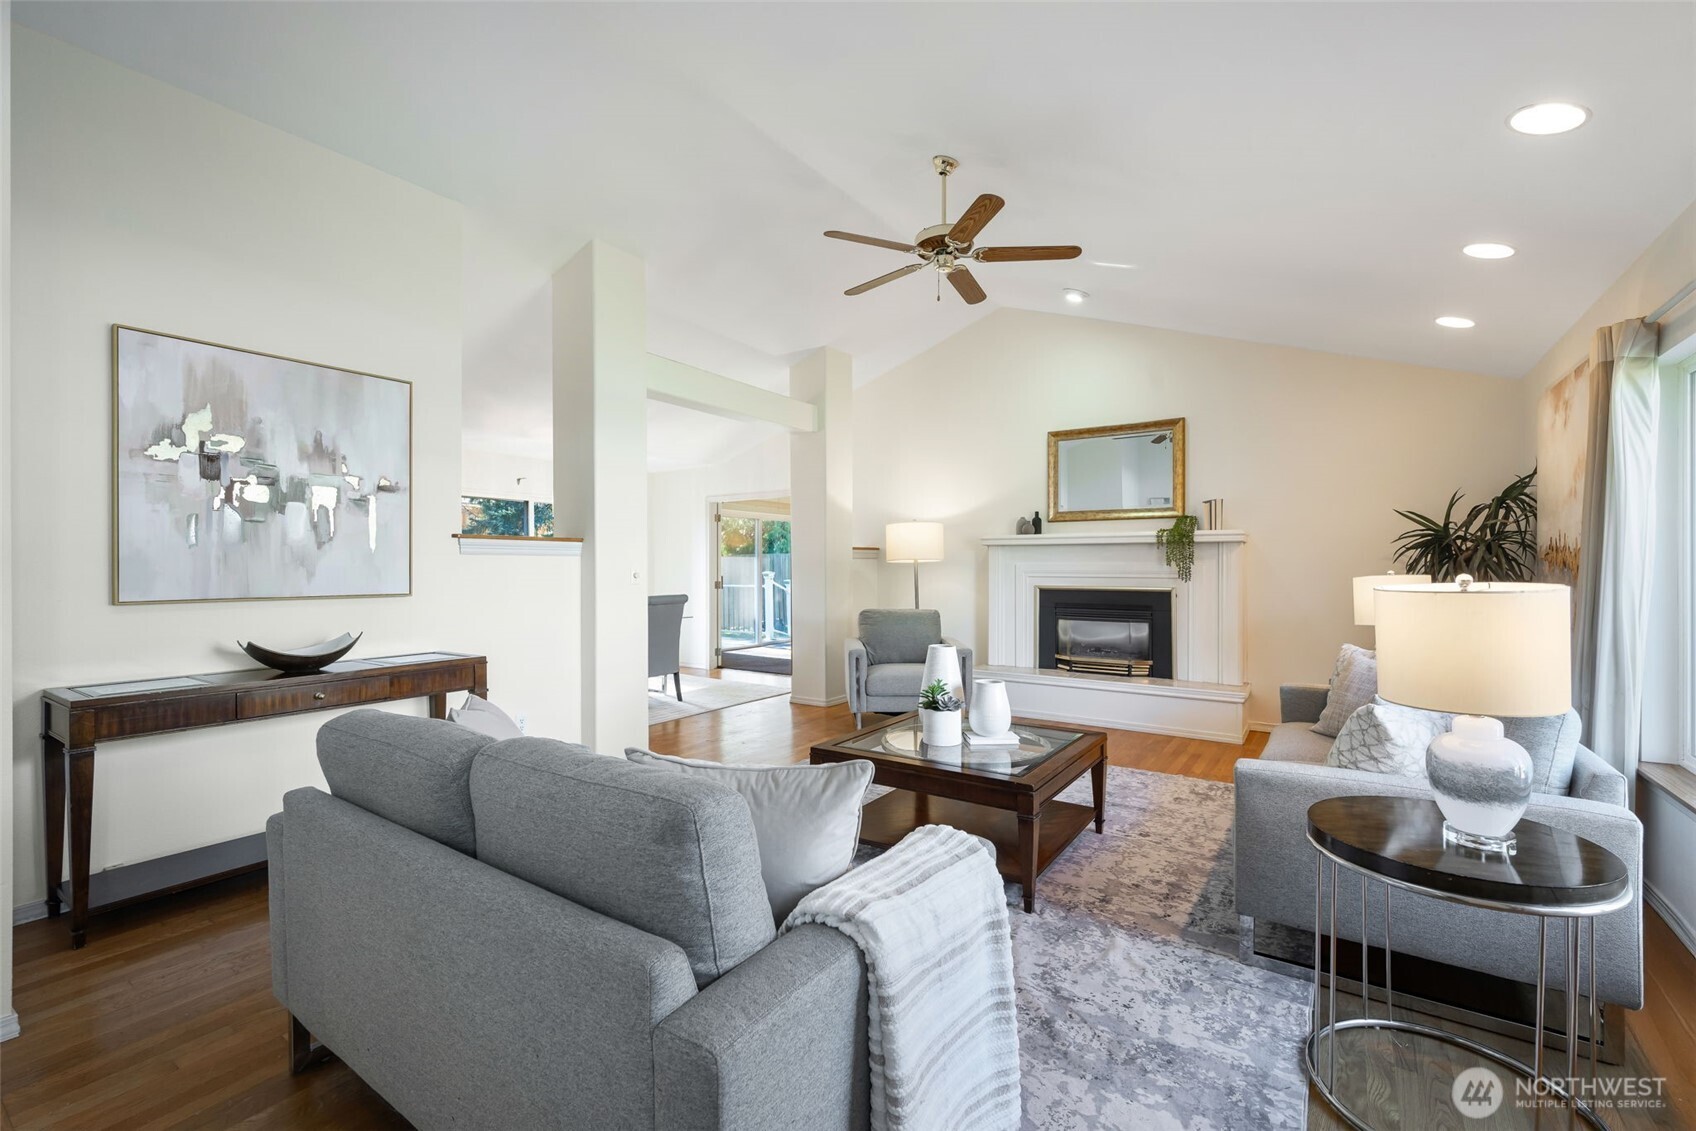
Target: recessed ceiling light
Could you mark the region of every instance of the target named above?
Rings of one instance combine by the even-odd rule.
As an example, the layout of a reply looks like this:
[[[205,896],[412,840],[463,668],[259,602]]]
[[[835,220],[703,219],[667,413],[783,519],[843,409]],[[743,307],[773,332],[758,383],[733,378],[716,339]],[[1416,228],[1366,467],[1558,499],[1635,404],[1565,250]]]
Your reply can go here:
[[[1530,135],[1551,135],[1570,131],[1584,124],[1590,116],[1589,110],[1576,104],[1561,102],[1549,102],[1526,106],[1516,111],[1508,120],[1509,126],[1518,132]]]
[[[1099,267],[1126,270],[1135,270],[1140,269],[1138,265],[1129,263],[1112,262],[1104,261],[1091,261],[1093,265]]]
[[[1465,255],[1475,258],[1484,259],[1504,259],[1514,255],[1516,249],[1509,245],[1497,243],[1475,243],[1464,246],[1462,250]]]
[[[1446,328],[1461,329],[1471,328],[1475,326],[1475,322],[1471,319],[1459,316],[1441,316],[1435,319],[1437,324]]]
[[[1068,288],[1063,291],[1063,296],[1066,302],[1073,304],[1081,304],[1089,297],[1087,292],[1075,289]]]

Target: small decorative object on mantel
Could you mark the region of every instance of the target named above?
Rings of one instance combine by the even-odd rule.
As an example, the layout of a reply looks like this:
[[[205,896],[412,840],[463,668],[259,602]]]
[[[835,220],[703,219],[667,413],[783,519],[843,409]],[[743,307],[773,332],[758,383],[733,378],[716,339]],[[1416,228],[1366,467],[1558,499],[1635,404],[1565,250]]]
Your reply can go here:
[[[1203,500],[1203,530],[1216,531],[1224,528],[1224,499],[1215,499]]]
[[[1040,511],[1034,512],[1031,522],[1033,534],[1041,534],[1043,522]]]
[[[1031,519],[1021,516],[1017,521],[1015,531],[1016,535],[1029,535],[1034,533],[1034,528]]]
[[[343,657],[356,645],[362,634],[350,635],[345,633],[333,639],[310,647],[287,650],[271,649],[251,641],[238,643],[249,656],[263,665],[288,674],[306,674],[320,671]]]
[[[926,685],[921,692],[919,710],[922,726],[923,741],[927,747],[958,747],[962,740],[961,721],[963,702],[950,691],[943,680],[937,679]]]
[[[1194,536],[1199,522],[1194,515],[1183,514],[1174,519],[1173,526],[1156,531],[1156,543],[1163,551],[1165,563],[1176,570],[1180,581],[1187,583],[1191,580],[1194,558]]]

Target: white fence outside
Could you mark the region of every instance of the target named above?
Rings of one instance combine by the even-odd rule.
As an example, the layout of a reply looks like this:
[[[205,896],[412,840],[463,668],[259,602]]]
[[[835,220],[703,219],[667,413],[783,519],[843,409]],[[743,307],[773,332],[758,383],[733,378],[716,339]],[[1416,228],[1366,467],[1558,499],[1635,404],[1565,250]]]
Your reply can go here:
[[[720,572],[724,585],[720,595],[720,638],[727,644],[753,644],[788,640],[790,636],[790,554],[769,554],[720,557]]]

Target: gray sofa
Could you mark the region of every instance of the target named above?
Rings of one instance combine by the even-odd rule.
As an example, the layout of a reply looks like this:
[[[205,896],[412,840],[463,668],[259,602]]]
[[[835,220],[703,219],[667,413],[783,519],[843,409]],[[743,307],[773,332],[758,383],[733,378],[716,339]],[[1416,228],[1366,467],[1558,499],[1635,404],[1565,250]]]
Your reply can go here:
[[[857,947],[838,931],[808,925],[777,938],[746,803],[733,790],[692,775],[662,773],[545,738],[492,740],[451,723],[361,710],[329,722],[318,732],[319,759],[332,792],[293,790],[268,825],[273,990],[293,1016],[297,1071],[318,1057],[311,1034],[419,1127],[860,1128],[868,1121],[866,975]]]
[[[1235,890],[1237,911],[1251,931],[1251,920],[1281,924],[1311,933],[1314,921],[1315,851],[1306,839],[1305,811],[1320,799],[1345,795],[1431,796],[1422,781],[1324,765],[1332,740],[1310,730],[1325,705],[1327,687],[1287,686],[1281,690],[1283,723],[1273,730],[1261,757],[1236,762]],[[1568,795],[1534,794],[1525,817],[1577,833],[1609,849],[1628,865],[1636,894],[1629,907],[1600,918],[1596,925],[1596,974],[1599,1000],[1638,1009],[1643,999],[1641,904],[1642,825],[1626,805],[1625,777],[1590,750],[1579,745]],[[1405,953],[1530,985],[1535,983],[1538,946],[1536,918],[1455,905],[1404,892],[1396,895],[1393,910],[1395,954]],[[1340,869],[1338,938],[1360,940],[1360,881],[1349,872]],[[1563,927],[1550,926],[1549,985],[1564,989]],[[1382,942],[1382,888],[1373,884],[1369,929],[1374,944]]]
[[[917,709],[927,647],[941,643],[955,646],[959,654],[963,684],[962,696],[969,708],[972,687],[973,649],[942,635],[940,612],[927,609],[867,609],[858,614],[858,635],[846,640],[846,671],[849,705],[858,727],[864,712],[900,713]]]

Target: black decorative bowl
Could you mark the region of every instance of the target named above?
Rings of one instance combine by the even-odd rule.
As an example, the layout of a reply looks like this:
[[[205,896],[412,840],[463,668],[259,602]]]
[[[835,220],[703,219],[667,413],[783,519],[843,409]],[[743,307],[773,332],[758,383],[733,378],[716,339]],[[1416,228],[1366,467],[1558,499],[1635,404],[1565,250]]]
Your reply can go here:
[[[247,654],[262,665],[288,674],[306,674],[320,671],[343,657],[354,647],[363,634],[351,635],[345,633],[333,639],[320,644],[293,650],[274,650],[252,642],[237,642]]]

